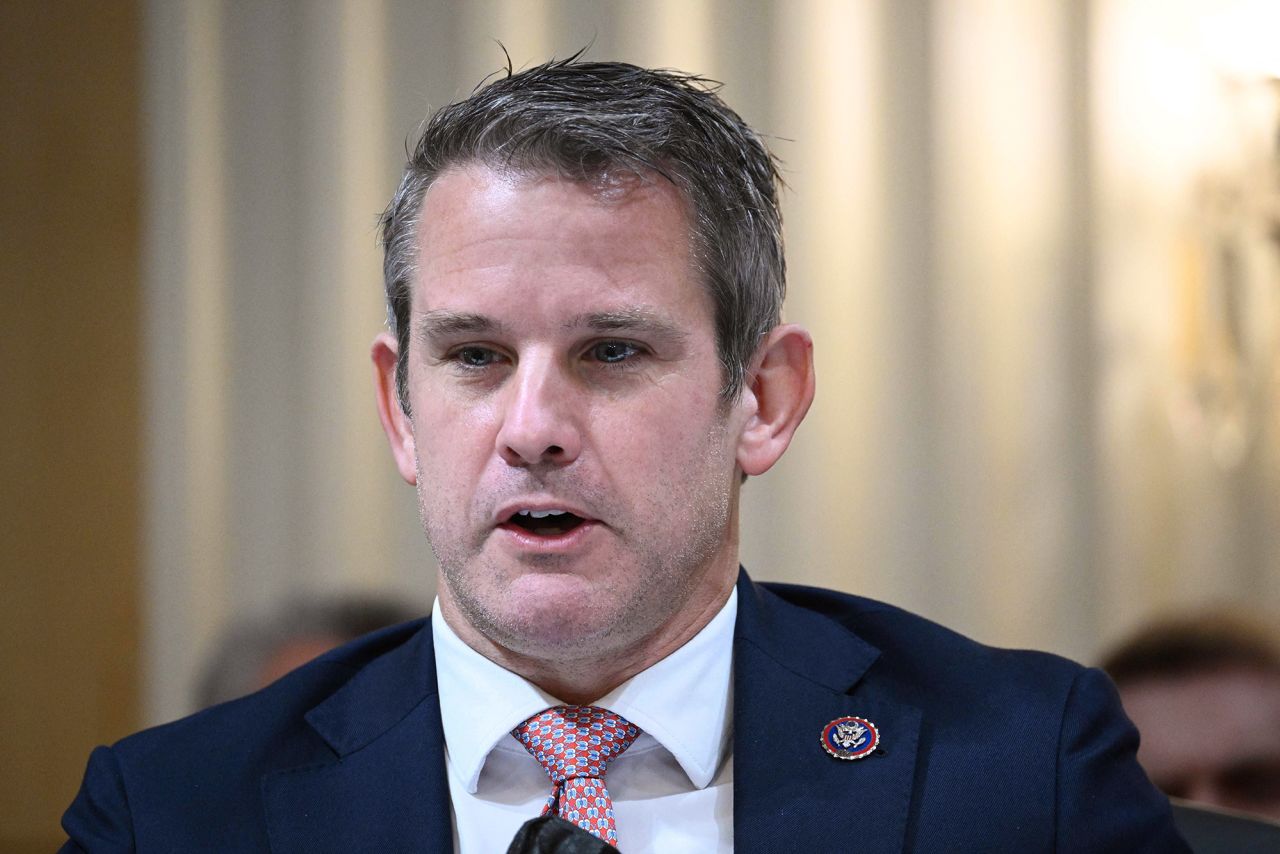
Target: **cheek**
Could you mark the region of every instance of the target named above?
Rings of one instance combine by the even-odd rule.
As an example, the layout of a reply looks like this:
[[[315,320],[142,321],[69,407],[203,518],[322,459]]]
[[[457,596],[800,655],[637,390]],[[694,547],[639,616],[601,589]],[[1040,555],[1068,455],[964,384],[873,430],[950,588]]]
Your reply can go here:
[[[475,443],[464,439],[469,434],[453,430],[442,430],[434,426],[416,433],[417,487],[419,502],[423,509],[464,506],[473,499],[487,457]]]
[[[686,399],[677,404],[666,402],[635,408],[592,411],[591,430],[597,457],[612,476],[651,477],[653,484],[660,488],[679,488],[692,478],[695,472],[703,473],[697,480],[703,480],[719,469],[733,466],[734,457],[729,438],[729,426],[715,401],[698,401]]]
[[[454,456],[461,457],[473,456],[476,451],[486,447],[492,449],[496,428],[495,411],[492,403],[469,400],[457,400],[455,395],[428,390],[418,390],[413,399],[413,414],[414,436],[420,459],[428,466]]]
[[[686,447],[689,443],[691,425],[702,421],[687,403],[682,407],[653,396],[647,396],[642,400],[631,400],[622,405],[612,401],[599,403],[589,408],[583,420],[597,459],[604,468],[615,472],[662,468],[673,460],[687,458]]]

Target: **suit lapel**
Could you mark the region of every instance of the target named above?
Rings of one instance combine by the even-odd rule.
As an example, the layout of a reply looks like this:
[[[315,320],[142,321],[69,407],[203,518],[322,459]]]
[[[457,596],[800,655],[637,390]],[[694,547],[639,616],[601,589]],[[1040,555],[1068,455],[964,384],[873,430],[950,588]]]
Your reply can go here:
[[[262,789],[272,851],[277,852],[408,850],[449,852],[452,848],[452,831],[430,627],[428,622],[410,641],[366,665],[338,691],[305,717],[332,751],[314,763],[270,773],[263,778]]]
[[[894,700],[863,678],[880,652],[831,620],[791,604],[750,582],[744,572],[739,582],[739,609],[735,640],[734,735],[734,850],[745,853],[784,850],[845,850],[875,854],[903,851],[921,718],[918,709]],[[825,753],[819,736],[827,723],[846,714],[865,718],[879,726],[882,751],[855,761],[839,760]]]

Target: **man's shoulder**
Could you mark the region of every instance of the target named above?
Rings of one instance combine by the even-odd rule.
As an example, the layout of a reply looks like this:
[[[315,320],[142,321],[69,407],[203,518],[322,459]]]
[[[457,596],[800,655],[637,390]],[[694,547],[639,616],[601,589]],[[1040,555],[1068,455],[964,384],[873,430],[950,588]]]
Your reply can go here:
[[[267,780],[309,769],[331,767],[356,739],[372,740],[435,687],[423,672],[429,670],[430,636],[423,619],[369,634],[319,657],[258,692],[140,732],[92,753],[79,794],[64,816],[62,825],[76,845],[65,850],[125,850],[159,848],[170,850],[264,850],[267,846],[263,791]]]
[[[308,712],[337,693],[362,672],[412,641],[427,623],[427,617],[374,632],[329,651],[264,688],[249,695],[204,709],[175,721],[140,731],[119,741],[111,748],[123,763],[130,767],[172,764],[178,756],[183,764],[204,763],[204,774],[224,769],[229,773],[263,773],[265,764],[298,764],[326,747],[306,719]]]
[[[832,622],[874,648],[878,654],[869,674],[880,683],[898,687],[917,703],[927,703],[931,699],[950,705],[959,700],[981,698],[985,706],[1002,695],[1020,695],[1020,703],[1037,696],[1056,704],[1086,668],[1064,657],[1041,651],[990,646],[900,607],[865,597],[823,588],[785,583],[762,583],[757,585],[789,605]]]
[[[805,722],[832,719],[818,710],[866,716],[878,726],[887,749],[876,765],[880,796],[888,792],[895,767],[900,792],[909,786],[913,850],[1064,850],[1185,851],[1172,827],[1167,800],[1152,787],[1135,761],[1137,734],[1122,712],[1115,689],[1103,673],[1052,654],[988,646],[898,607],[855,595],[790,584],[758,584],[747,587],[745,638],[772,660],[751,652],[740,682],[756,704],[780,707],[766,717],[791,724],[773,729],[802,729]],[[802,690],[800,679],[786,679],[784,668],[828,690]],[[776,774],[776,752],[766,774]],[[788,711],[800,707],[806,720]],[[821,773],[821,765],[804,773]]]

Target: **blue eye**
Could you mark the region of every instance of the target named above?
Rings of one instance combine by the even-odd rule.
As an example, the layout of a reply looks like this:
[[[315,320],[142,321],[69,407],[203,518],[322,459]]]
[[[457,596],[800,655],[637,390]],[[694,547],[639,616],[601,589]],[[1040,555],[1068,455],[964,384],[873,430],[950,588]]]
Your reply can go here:
[[[634,356],[640,351],[637,347],[629,343],[617,341],[606,341],[594,345],[591,350],[591,356],[601,363],[618,363]]]
[[[496,355],[493,351],[482,347],[464,347],[457,351],[454,357],[462,365],[475,368],[486,367],[494,363]]]

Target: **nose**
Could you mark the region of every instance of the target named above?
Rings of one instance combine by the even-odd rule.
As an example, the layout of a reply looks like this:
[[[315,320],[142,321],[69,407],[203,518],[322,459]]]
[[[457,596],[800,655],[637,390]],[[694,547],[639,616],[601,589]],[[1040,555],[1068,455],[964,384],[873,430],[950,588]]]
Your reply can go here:
[[[581,450],[581,434],[572,381],[549,359],[526,358],[520,365],[510,383],[501,425],[496,438],[497,452],[510,466],[567,465],[577,458]]]

